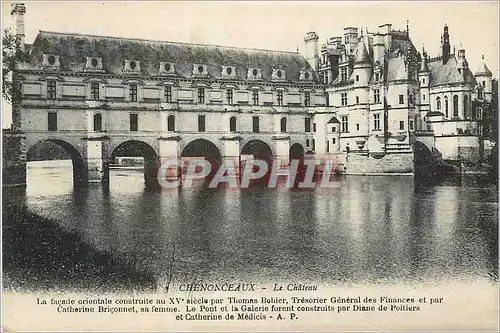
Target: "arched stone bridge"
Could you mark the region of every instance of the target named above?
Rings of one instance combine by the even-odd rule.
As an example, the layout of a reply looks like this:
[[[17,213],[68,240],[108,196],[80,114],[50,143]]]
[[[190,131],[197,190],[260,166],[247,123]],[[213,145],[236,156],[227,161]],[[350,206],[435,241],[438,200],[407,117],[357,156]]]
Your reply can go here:
[[[177,132],[161,133],[143,133],[139,132],[132,135],[128,133],[120,133],[65,131],[54,132],[46,131],[25,131],[26,140],[25,153],[41,142],[48,141],[56,144],[63,148],[72,159],[74,183],[79,184],[89,182],[107,182],[109,178],[109,164],[114,162],[115,157],[124,156],[144,157],[145,181],[147,185],[157,184],[156,173],[162,161],[197,156],[221,160],[230,159],[239,164],[241,155],[253,155],[260,158],[271,158],[280,161],[281,165],[285,166],[289,164],[290,155],[304,154],[306,136],[298,134],[280,135],[276,133],[243,133],[239,132],[231,133],[226,132],[214,133],[181,133]]]

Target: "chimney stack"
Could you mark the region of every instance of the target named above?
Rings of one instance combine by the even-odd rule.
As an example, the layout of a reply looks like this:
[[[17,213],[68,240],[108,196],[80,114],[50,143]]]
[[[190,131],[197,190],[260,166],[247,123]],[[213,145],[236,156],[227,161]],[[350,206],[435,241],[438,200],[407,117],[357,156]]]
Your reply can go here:
[[[26,8],[24,4],[22,3],[13,3],[12,6],[11,14],[14,18],[15,20],[15,34],[16,36],[19,40],[21,49],[24,50],[25,44],[25,30],[24,15],[26,12]]]

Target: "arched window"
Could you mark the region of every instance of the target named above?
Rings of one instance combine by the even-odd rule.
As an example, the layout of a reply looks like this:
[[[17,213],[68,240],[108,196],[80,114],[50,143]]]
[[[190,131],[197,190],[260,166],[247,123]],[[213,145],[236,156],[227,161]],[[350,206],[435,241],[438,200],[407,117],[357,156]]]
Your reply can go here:
[[[96,113],[94,116],[93,121],[94,131],[97,132],[101,132],[102,130],[102,116],[100,113]]]
[[[170,115],[168,116],[167,125],[167,130],[170,131],[175,131],[175,117],[174,115]]]
[[[454,95],[453,98],[453,117],[458,117],[458,109],[459,99],[458,95]]]
[[[469,118],[469,112],[468,97],[466,94],[463,98],[464,106],[464,118],[467,119]]]
[[[449,116],[449,103],[448,98],[449,97],[445,96],[444,100],[445,106],[444,104],[445,110],[445,117],[448,118]]]
[[[281,133],[282,132],[286,132],[287,130],[287,122],[286,118],[282,118],[280,124]]]
[[[438,97],[436,99],[436,108],[437,110],[441,110],[441,99],[442,98]]]
[[[235,118],[234,116],[230,118],[230,132],[236,132],[236,116]]]

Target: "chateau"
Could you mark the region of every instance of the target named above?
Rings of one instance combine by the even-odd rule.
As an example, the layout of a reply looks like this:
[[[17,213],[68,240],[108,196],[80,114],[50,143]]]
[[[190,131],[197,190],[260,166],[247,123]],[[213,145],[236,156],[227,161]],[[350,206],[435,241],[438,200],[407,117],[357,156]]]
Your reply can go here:
[[[375,33],[347,27],[342,36],[330,38],[320,49],[318,34],[309,31],[305,38],[305,55],[289,52],[86,35],[74,33],[40,31],[32,44],[25,44],[24,21],[25,5],[14,4],[11,14],[16,18],[16,34],[28,55],[28,61],[17,64],[16,75],[21,85],[22,99],[13,106],[13,129],[20,133],[24,154],[41,141],[51,141],[63,147],[73,159],[75,181],[107,181],[107,165],[117,156],[144,156],[146,165],[145,181],[153,181],[155,166],[160,159],[196,156],[206,156],[238,162],[246,155],[274,157],[286,166],[292,157],[307,154],[333,160],[347,173],[413,172],[415,144],[422,146],[428,153],[446,160],[477,161],[481,158],[481,127],[478,122],[487,110],[492,97],[492,74],[484,63],[474,75],[469,69],[464,50],[451,51],[448,27],[444,27],[441,56],[433,58],[417,51],[410,39],[408,31],[393,30],[390,24],[381,25]]]

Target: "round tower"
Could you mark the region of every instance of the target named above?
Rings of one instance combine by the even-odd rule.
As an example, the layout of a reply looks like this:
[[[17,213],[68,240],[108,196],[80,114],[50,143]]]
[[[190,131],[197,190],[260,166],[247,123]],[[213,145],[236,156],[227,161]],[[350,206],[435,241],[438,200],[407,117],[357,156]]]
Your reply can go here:
[[[490,101],[491,101],[492,97],[492,73],[488,68],[484,60],[484,56],[483,54],[481,63],[478,68],[474,74],[475,78],[479,85],[483,86],[483,95],[485,100]]]
[[[356,48],[355,55],[353,71],[354,82],[354,86],[367,86],[371,77],[371,61],[364,41],[361,39],[358,43]]]

